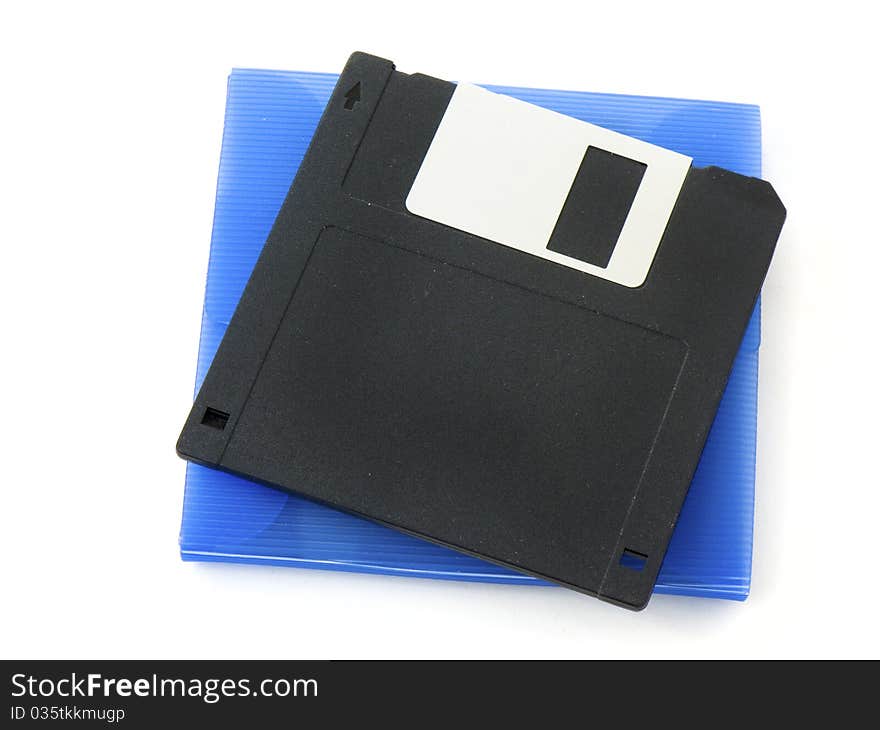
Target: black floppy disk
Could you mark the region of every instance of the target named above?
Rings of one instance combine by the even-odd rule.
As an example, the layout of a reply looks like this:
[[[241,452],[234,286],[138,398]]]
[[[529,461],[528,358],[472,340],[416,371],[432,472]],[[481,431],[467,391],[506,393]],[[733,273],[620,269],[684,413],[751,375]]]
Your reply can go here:
[[[769,184],[715,168],[696,169],[681,155],[475,87],[395,72],[391,62],[357,53],[348,61],[177,444],[180,455],[301,494],[434,541],[636,609],[647,602],[785,216]]]

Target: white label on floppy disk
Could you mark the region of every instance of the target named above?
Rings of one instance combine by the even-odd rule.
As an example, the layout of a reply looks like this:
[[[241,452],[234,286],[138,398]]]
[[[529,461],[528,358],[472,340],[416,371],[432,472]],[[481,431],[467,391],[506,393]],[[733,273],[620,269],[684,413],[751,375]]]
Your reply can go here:
[[[644,282],[691,163],[687,156],[473,85],[457,85],[405,203],[411,213],[628,287],[640,287]],[[585,154],[590,145],[647,165],[606,268],[546,248]]]

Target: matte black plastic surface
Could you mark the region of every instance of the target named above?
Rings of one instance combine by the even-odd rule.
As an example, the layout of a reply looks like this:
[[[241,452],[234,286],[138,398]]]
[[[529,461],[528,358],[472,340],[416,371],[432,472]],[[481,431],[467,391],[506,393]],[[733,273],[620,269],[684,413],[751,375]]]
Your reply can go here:
[[[356,52],[348,62],[181,434],[177,451],[186,458],[274,485],[438,542],[634,609],[646,605],[784,219],[784,209],[769,184],[715,168],[691,168],[644,286],[633,290],[409,214],[403,204],[455,86],[427,76],[399,74],[388,61]],[[578,205],[574,188],[565,207]]]

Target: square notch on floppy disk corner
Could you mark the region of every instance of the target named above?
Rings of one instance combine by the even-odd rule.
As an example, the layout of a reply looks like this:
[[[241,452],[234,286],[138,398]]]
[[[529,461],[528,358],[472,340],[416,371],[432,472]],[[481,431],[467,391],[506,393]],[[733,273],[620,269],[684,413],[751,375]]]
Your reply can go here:
[[[229,413],[211,407],[207,407],[204,412],[201,420],[201,424],[221,431],[225,429],[230,416]]]
[[[644,282],[691,163],[689,157],[589,123],[471,85],[459,84],[455,89],[405,202],[409,212],[521,251],[629,287],[640,287]]]

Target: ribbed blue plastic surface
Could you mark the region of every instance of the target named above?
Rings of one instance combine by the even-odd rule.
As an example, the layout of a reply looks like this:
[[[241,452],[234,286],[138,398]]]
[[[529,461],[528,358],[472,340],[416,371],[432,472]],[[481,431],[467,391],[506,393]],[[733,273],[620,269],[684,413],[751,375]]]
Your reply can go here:
[[[183,559],[257,563],[466,580],[536,584],[536,580],[249,481],[195,465],[188,464],[180,545]],[[200,385],[335,84],[337,75],[237,69],[230,76],[196,383]],[[745,599],[749,590],[753,523],[759,315],[755,311],[654,591],[685,595]],[[499,87],[488,88],[688,154],[699,165],[715,164],[749,175],[760,175],[760,114],[756,106],[711,102]]]

